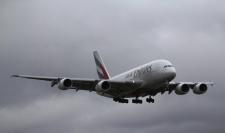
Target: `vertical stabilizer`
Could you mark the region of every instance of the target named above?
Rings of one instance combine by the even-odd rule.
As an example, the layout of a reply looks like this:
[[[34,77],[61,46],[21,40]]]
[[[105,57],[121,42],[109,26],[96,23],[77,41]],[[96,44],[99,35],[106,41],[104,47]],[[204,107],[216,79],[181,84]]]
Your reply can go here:
[[[99,51],[94,51],[93,53],[96,65],[98,75],[100,79],[109,79],[110,77],[108,72],[101,57],[98,52]]]

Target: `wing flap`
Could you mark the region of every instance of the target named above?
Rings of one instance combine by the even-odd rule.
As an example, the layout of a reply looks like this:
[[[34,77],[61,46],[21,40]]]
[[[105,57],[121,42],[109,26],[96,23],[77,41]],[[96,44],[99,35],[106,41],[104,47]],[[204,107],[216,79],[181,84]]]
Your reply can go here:
[[[100,80],[88,79],[72,79],[72,87],[73,85],[74,89],[87,90],[91,91],[95,91],[95,87],[99,81]]]

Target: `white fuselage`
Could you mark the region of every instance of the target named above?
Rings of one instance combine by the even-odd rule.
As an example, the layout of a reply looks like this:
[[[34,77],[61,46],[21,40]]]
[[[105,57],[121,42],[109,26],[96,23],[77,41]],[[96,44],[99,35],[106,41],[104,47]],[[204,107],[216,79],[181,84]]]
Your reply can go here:
[[[156,89],[164,85],[166,85],[172,80],[176,77],[176,72],[175,68],[172,64],[172,63],[166,60],[156,60],[151,62],[135,68],[123,73],[113,77],[108,80],[127,81],[141,81],[143,82],[141,87],[138,89]],[[111,97],[107,94],[99,94],[104,96]]]

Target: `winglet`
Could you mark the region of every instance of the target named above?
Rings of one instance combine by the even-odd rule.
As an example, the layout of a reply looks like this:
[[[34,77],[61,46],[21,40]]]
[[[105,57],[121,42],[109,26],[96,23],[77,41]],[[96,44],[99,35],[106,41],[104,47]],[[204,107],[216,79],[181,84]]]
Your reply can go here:
[[[98,75],[100,79],[109,79],[110,77],[108,72],[101,57],[98,52],[99,51],[94,51],[93,53],[96,65]]]

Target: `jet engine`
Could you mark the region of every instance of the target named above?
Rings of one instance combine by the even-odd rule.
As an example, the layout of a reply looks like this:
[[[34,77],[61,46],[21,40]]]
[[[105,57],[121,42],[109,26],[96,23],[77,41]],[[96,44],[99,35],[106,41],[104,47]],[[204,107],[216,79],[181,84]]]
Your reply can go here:
[[[183,95],[188,93],[190,89],[188,85],[186,84],[179,84],[175,89],[175,93],[178,95]]]
[[[200,94],[198,95],[203,94],[207,91],[207,87],[208,88],[206,84],[200,83],[196,85],[195,85],[193,89],[193,92],[196,94]]]
[[[65,79],[60,80],[59,85],[58,83],[58,88],[61,90],[65,90],[69,89],[72,85],[72,81],[69,79],[63,78]]]
[[[107,90],[111,88],[111,84],[107,81],[103,80],[104,81],[101,81],[97,84],[95,89],[97,90],[95,91],[104,92],[106,90]]]

